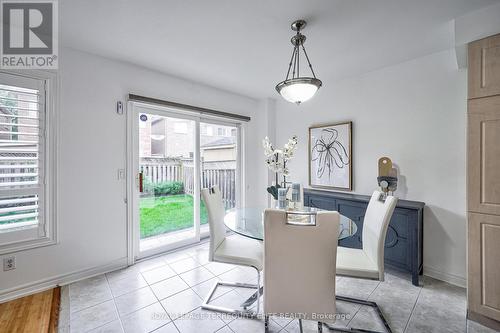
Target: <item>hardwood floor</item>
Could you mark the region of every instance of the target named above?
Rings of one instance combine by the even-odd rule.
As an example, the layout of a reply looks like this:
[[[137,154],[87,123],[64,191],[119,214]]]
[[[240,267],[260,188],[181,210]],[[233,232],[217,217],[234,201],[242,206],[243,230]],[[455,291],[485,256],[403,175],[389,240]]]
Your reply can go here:
[[[60,286],[53,289],[0,304],[0,332],[24,332],[37,333],[56,332],[57,320],[59,310],[60,296]]]

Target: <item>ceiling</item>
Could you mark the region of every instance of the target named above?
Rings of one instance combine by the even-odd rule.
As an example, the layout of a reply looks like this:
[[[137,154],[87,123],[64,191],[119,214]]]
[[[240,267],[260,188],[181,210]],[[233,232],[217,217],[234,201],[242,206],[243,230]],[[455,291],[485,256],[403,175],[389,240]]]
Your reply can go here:
[[[498,0],[275,0],[141,0],[65,0],[60,2],[60,32],[63,45],[95,54],[132,63],[166,73],[256,98],[275,97],[274,84],[284,79],[292,49],[290,23],[296,19],[303,18],[309,23],[303,32],[307,38],[305,45],[316,73],[325,84],[453,47],[453,19],[466,13],[498,2]]]

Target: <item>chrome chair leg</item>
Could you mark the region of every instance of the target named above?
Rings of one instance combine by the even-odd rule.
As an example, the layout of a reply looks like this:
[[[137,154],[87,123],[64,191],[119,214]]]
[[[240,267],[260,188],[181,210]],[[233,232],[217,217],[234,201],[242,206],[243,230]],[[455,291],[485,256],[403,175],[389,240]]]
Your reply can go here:
[[[246,300],[241,304],[241,307],[244,309],[248,309],[252,304],[256,302],[257,298],[259,295],[263,295],[263,286],[260,286],[260,287],[257,293],[257,291],[253,294]]]
[[[378,316],[382,322],[385,328],[386,333],[393,333],[389,325],[377,303],[375,302],[359,299],[343,296],[336,296],[336,300],[341,301],[358,304],[373,307],[376,311]],[[375,331],[356,328],[345,328],[333,326],[325,323],[328,328],[336,332],[359,333],[380,333],[382,332]]]
[[[260,275],[260,271],[259,270],[254,267],[254,269],[256,269],[258,278],[258,285],[261,287],[257,288],[259,289],[240,305],[242,308],[246,310],[247,309],[254,303],[261,298],[259,297],[263,295],[263,286],[260,286]],[[259,302],[257,305],[257,312],[259,312]]]
[[[258,283],[256,284],[241,283],[235,282],[229,282],[219,281],[215,283],[208,295],[201,306],[202,309],[210,310],[244,317],[248,317],[253,318],[257,316],[259,312],[260,308],[259,304],[260,292],[261,287],[260,284],[260,273],[257,268],[253,267],[258,271]],[[215,292],[219,286],[225,286],[243,288],[247,288],[256,289],[257,297],[257,310],[256,312],[243,307],[243,309],[236,309],[220,306],[209,304]]]
[[[256,303],[257,301],[256,308],[256,313],[259,314],[260,308],[260,298],[261,294],[260,279],[260,272],[261,271],[257,270],[257,275],[258,279],[257,284],[257,296]]]
[[[318,322],[317,325],[318,323],[318,333],[322,333],[323,331],[323,326],[322,322]],[[299,319],[299,329],[301,333],[303,332],[303,326],[302,319]]]

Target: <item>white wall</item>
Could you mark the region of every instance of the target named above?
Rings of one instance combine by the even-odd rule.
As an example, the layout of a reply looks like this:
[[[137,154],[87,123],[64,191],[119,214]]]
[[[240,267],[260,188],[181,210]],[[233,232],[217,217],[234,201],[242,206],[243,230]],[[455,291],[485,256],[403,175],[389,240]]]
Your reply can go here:
[[[68,49],[62,49],[60,53],[60,108],[58,112],[60,119],[59,176],[59,245],[52,246],[16,253],[17,261],[16,271],[0,272],[0,299],[11,296],[20,288],[28,288],[34,284],[44,282],[49,286],[55,282],[68,281],[75,277],[96,272],[96,268],[114,267],[125,264],[126,252],[126,182],[117,178],[117,169],[126,167],[126,117],[115,114],[116,101],[121,100],[125,102],[127,94],[131,92],[136,94],[251,116],[253,120],[248,124],[246,146],[247,158],[254,162],[262,150],[253,143],[265,135],[261,118],[267,112],[259,101],[180,79],[156,73],[145,69]],[[247,196],[249,204],[265,203],[265,179],[259,176],[266,171],[253,163],[251,168],[247,168]]]
[[[298,156],[290,163],[291,178],[307,186],[307,135],[308,125],[320,123],[330,123],[353,120],[353,180],[355,193],[370,194],[377,186],[377,159],[382,156],[389,156],[399,167],[401,173],[397,195],[401,198],[426,202],[424,218],[424,273],[465,286],[466,266],[465,169],[466,117],[466,72],[457,70],[454,51],[449,50],[386,68],[334,84],[325,78],[325,84],[311,101],[298,106],[280,100],[277,105],[277,143],[282,146],[293,133],[299,136]]]
[[[458,66],[461,68],[467,68],[467,47],[470,42],[500,33],[500,20],[498,19],[500,16],[500,3],[499,3],[476,10],[454,19],[454,26],[455,48]]]
[[[454,22],[455,26],[455,45],[465,45],[470,42],[500,33],[500,20],[498,19],[500,15],[500,3],[498,3],[487,7],[484,7],[474,11],[466,13],[465,15],[455,18]]]

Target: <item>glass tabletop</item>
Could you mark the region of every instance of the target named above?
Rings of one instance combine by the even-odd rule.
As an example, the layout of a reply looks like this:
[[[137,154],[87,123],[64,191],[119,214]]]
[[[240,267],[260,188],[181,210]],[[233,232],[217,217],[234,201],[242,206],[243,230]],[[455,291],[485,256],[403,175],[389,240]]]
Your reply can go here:
[[[245,208],[234,208],[227,211],[224,218],[224,222],[227,228],[234,232],[247,237],[259,240],[263,240],[264,229],[263,226],[263,216],[265,207],[249,207]],[[286,210],[289,214],[289,223],[313,223],[316,212],[322,210],[312,207],[304,207],[299,210]],[[340,215],[340,222],[338,239],[341,240],[353,236],[357,231],[357,226],[353,221],[344,215]]]

